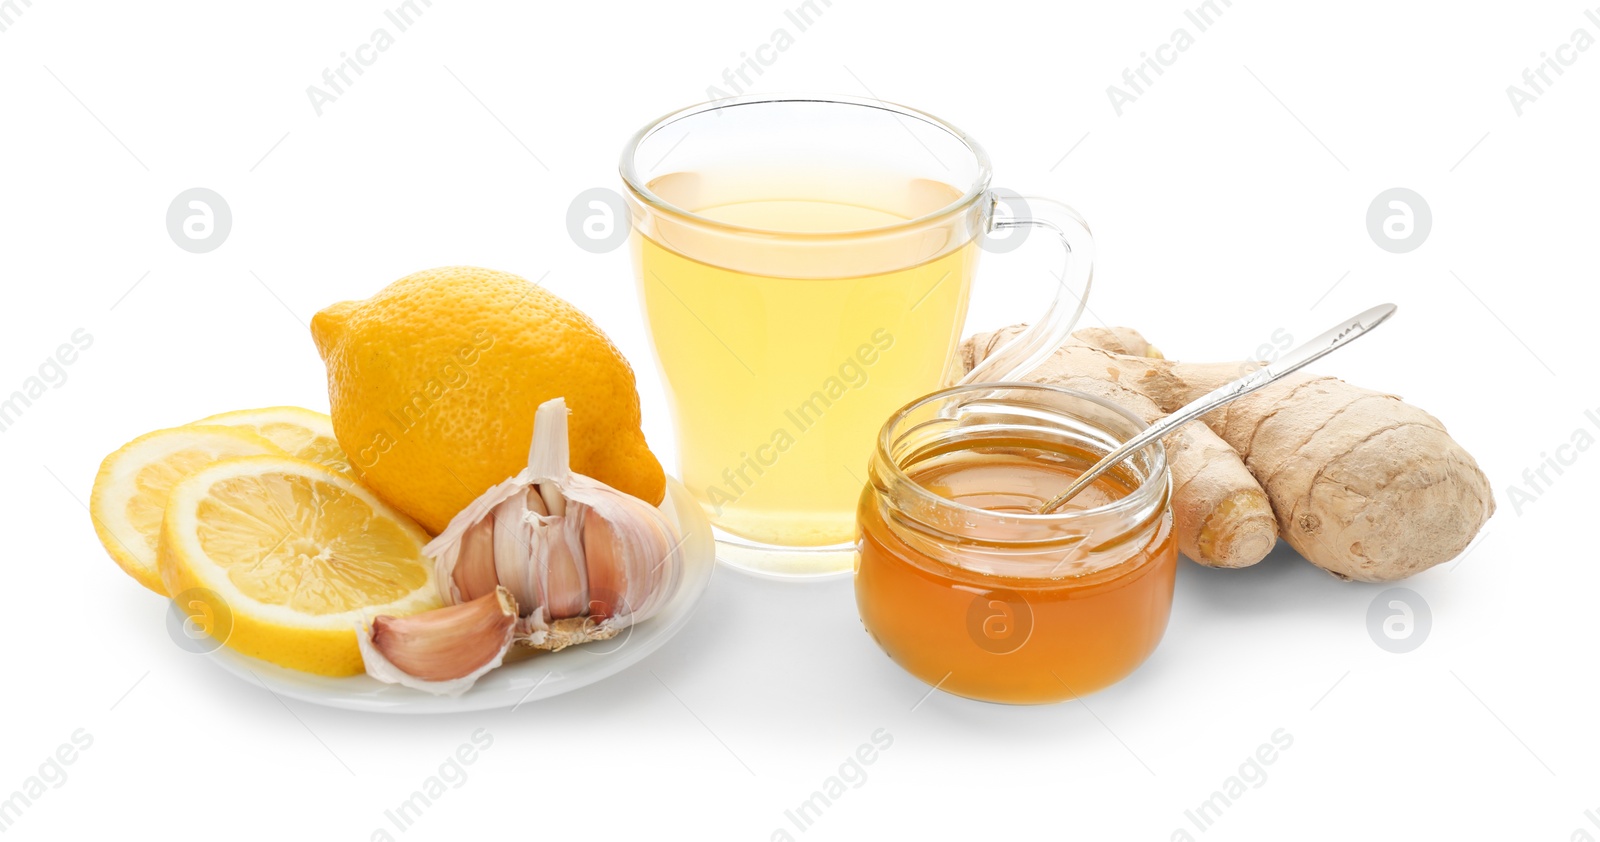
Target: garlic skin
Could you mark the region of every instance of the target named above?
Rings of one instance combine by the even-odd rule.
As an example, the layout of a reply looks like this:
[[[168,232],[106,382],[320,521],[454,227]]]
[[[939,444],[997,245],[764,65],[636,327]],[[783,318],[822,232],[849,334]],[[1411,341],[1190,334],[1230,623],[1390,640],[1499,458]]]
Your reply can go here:
[[[550,650],[614,636],[619,630],[652,617],[677,588],[683,574],[682,540],[673,524],[657,508],[589,477],[570,471],[567,428],[569,412],[562,398],[544,402],[537,411],[528,468],[485,492],[453,520],[422,552],[434,559],[444,601],[449,605],[472,599],[490,584],[487,571],[493,568],[494,583],[510,591],[521,611],[513,635],[519,644]]]
[[[457,696],[469,689],[478,678],[500,665],[511,646],[518,614],[517,605],[507,588],[496,587],[492,592],[474,600],[403,617],[381,615],[357,632],[357,640],[367,674],[386,683],[396,683],[435,694]]]

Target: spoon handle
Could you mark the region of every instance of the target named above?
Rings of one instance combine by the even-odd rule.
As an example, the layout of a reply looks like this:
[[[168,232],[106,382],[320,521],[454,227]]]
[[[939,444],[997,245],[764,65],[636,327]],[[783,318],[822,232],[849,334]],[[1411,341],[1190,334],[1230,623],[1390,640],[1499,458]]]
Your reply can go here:
[[[1344,321],[1313,339],[1296,347],[1274,362],[1213,390],[1178,409],[1109,453],[1081,475],[1065,490],[1040,508],[1037,513],[1048,514],[1077,494],[1110,469],[1152,442],[1169,434],[1177,428],[1225,404],[1256,391],[1310,364],[1365,334],[1394,314],[1398,308],[1392,304],[1382,304]]]

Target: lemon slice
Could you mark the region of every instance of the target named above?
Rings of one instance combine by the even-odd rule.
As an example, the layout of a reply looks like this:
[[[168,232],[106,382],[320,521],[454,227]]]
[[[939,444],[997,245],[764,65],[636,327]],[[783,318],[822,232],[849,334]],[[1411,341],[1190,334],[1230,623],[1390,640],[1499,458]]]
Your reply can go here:
[[[441,606],[431,561],[421,554],[429,536],[415,523],[349,477],[311,462],[279,456],[256,456],[222,461],[200,470],[180,482],[171,493],[161,529],[159,564],[163,581],[187,608],[200,601],[208,613],[228,618],[226,645],[244,654],[290,668],[330,676],[354,675],[363,671],[355,630],[361,622],[378,614],[402,616]]]
[[[241,428],[265,437],[293,457],[323,465],[334,470],[359,479],[361,475],[337,441],[329,415],[294,406],[277,406],[220,413],[194,422],[199,425],[223,425]]]
[[[240,456],[283,453],[273,442],[246,430],[224,426],[190,426],[155,431],[135,439],[105,458],[99,470],[91,493],[90,510],[98,537],[116,563],[143,586],[167,596],[157,568],[157,545],[162,515],[170,489],[182,478],[218,460]]]

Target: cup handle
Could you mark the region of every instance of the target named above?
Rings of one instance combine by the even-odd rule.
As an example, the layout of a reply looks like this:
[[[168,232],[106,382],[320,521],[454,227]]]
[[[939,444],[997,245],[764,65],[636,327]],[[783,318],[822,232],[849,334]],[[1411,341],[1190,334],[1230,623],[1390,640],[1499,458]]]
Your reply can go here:
[[[1044,229],[1053,233],[1065,252],[1063,270],[1051,276],[1058,284],[1055,296],[1044,315],[1011,341],[986,358],[961,379],[960,385],[1017,380],[1047,359],[1068,339],[1084,310],[1092,284],[1093,239],[1088,226],[1076,211],[1062,203],[1039,197],[1024,197],[1005,190],[992,190],[989,194],[991,209],[986,234],[1001,231],[1011,232],[1003,247],[985,246],[988,251],[1009,251],[1020,246],[1032,228]]]

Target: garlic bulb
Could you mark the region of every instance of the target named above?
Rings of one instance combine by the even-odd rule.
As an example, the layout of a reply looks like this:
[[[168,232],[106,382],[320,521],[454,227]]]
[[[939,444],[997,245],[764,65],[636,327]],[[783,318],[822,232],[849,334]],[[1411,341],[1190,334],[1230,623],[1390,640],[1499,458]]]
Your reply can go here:
[[[569,645],[608,638],[656,613],[677,587],[682,575],[681,539],[672,523],[654,506],[569,469],[568,410],[562,398],[544,402],[537,411],[528,468],[490,489],[454,517],[446,529],[423,549],[435,561],[437,577],[446,606],[474,603],[504,590],[518,611],[510,636],[517,644],[556,651]],[[394,680],[374,672],[369,662],[368,673],[381,680]]]

